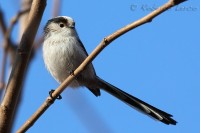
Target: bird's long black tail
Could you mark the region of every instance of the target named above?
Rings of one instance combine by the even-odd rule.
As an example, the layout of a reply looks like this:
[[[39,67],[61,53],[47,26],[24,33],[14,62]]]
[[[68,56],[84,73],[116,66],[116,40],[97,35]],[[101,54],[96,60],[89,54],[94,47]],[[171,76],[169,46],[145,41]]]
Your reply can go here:
[[[100,82],[100,87],[107,92],[116,97],[130,106],[151,117],[155,118],[155,119],[164,123],[168,125],[170,124],[175,125],[176,125],[177,122],[171,118],[172,116],[172,115],[165,112],[156,108],[141,100],[127,93],[112,85],[103,80],[98,77],[97,77]]]

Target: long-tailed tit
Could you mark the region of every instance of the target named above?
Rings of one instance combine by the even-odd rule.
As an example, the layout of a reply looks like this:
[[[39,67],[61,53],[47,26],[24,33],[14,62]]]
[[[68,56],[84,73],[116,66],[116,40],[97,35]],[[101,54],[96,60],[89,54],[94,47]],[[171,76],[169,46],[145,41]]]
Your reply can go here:
[[[75,23],[73,19],[69,17],[65,16],[58,16],[48,21],[44,29],[45,36],[43,48],[43,56],[46,67],[53,77],[60,83],[64,81],[86,58],[88,55],[76,31],[75,27]],[[105,91],[119,99],[134,108],[135,108],[143,113],[156,119],[166,124],[171,124],[175,125],[176,121],[172,119],[172,115],[165,112],[152,106],[145,102],[129,94],[114,86],[97,76],[92,63],[90,63],[86,68],[77,78],[73,80],[69,86],[73,88],[78,88],[76,87],[84,86],[90,90],[95,96],[100,96],[100,89]]]

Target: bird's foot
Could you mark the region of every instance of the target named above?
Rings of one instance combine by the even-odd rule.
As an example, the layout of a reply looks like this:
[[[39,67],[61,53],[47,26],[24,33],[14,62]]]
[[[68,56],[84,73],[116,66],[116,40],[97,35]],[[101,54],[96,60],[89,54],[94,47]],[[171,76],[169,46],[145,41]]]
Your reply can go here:
[[[52,96],[52,95],[55,90],[51,89],[53,90],[49,91],[49,96],[53,99],[55,100],[56,99],[60,100],[61,98],[62,100],[62,96],[60,95],[59,95],[55,98]]]

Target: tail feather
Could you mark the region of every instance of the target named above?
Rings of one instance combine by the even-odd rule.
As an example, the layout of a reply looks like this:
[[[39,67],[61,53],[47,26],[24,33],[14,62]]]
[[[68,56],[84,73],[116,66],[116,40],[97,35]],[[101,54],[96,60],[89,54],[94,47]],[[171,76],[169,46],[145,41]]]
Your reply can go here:
[[[175,125],[176,125],[177,122],[171,118],[172,116],[172,115],[165,112],[152,106],[145,102],[127,93],[112,85],[103,80],[98,77],[97,77],[100,82],[100,87],[107,92],[116,97],[130,106],[147,115],[168,125],[170,124]]]

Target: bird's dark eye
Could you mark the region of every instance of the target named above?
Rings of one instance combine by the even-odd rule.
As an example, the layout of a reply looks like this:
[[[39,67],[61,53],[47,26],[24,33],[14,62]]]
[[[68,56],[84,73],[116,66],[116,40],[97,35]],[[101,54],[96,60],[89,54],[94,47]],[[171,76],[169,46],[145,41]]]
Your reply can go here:
[[[65,24],[61,23],[58,25],[62,28],[65,26],[63,25]]]

